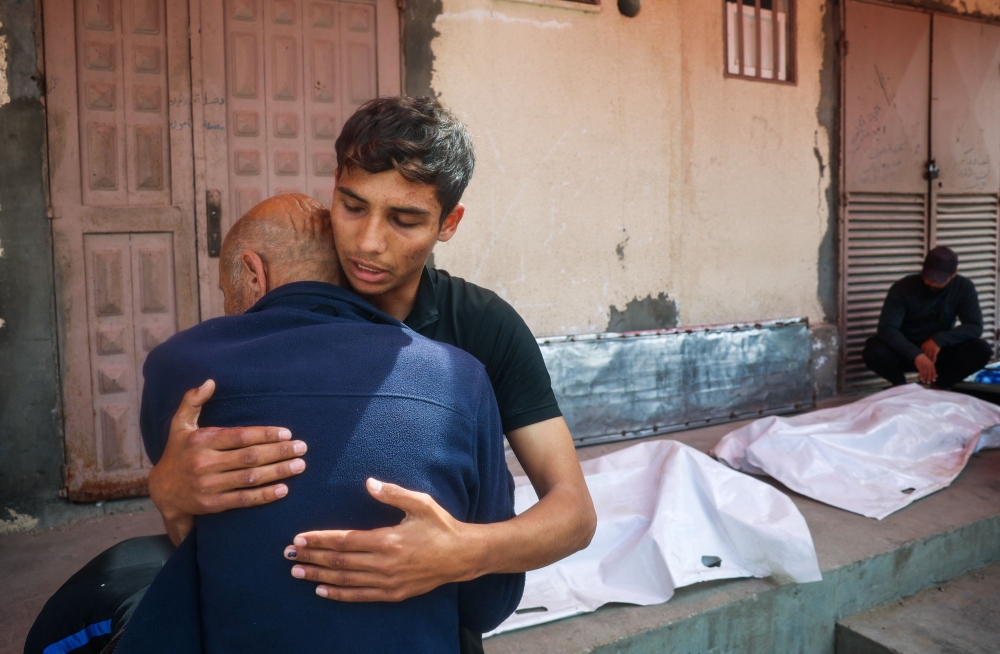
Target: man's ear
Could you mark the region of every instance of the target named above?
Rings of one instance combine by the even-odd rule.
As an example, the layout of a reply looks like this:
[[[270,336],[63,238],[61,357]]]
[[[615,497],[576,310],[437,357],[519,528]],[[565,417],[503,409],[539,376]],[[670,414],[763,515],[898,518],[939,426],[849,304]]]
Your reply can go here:
[[[441,242],[445,242],[451,239],[454,235],[458,228],[459,224],[464,216],[465,208],[464,204],[458,203],[452,211],[442,221],[437,240]]]
[[[244,250],[241,254],[240,258],[241,266],[241,276],[244,282],[244,287],[253,298],[255,302],[269,291],[266,267],[258,254],[251,250]]]

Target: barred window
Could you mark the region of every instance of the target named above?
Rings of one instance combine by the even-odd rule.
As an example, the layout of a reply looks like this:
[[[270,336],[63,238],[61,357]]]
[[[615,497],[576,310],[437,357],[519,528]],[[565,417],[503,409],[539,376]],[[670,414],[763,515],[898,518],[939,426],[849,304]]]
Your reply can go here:
[[[791,83],[795,83],[795,29],[794,0],[724,0],[725,20],[725,36],[726,76]]]

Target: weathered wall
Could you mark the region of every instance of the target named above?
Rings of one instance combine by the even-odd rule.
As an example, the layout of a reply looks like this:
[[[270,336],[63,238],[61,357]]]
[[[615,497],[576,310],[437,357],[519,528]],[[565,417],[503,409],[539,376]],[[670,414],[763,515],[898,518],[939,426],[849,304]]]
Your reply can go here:
[[[456,239],[437,250],[436,264],[500,292],[522,313],[536,334],[565,334],[650,326],[650,314],[685,326],[805,315],[814,323],[835,319],[835,213],[831,213],[831,129],[836,111],[820,112],[837,82],[824,31],[825,5],[799,3],[798,85],[790,86],[723,78],[722,7],[676,0],[644,3],[637,18],[624,18],[609,1],[598,14],[501,0],[444,0],[439,14],[432,16],[431,89],[467,119],[478,145],[477,173],[465,199],[469,211]],[[629,306],[641,308],[644,317],[631,321]]]
[[[61,485],[62,446],[58,408],[50,226],[46,216],[45,181],[45,118],[40,89],[42,85],[38,64],[38,9],[34,0],[0,0],[0,154],[0,268],[0,504],[33,498],[55,497]]]
[[[992,20],[1000,20],[1000,0],[886,0],[896,4],[913,6],[936,11],[968,15],[974,17]]]

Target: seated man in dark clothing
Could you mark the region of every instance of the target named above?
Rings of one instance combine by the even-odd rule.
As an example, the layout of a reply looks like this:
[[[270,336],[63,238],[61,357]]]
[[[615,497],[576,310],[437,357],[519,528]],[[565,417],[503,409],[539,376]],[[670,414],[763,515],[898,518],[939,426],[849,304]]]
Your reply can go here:
[[[986,365],[992,355],[992,347],[980,337],[983,330],[982,314],[974,284],[967,278],[957,274],[958,256],[952,249],[942,246],[932,249],[926,256],[921,273],[905,277],[893,284],[888,293],[880,316],[877,335],[867,339],[862,356],[868,368],[895,385],[905,384],[905,372],[918,372],[920,381],[945,390]],[[956,317],[961,324],[955,327]]]
[[[163,455],[173,414],[186,391],[210,378],[217,386],[201,417],[210,424],[224,426],[283,424],[308,446],[308,469],[288,481],[289,493],[283,502],[197,517],[193,530],[145,594],[118,642],[116,652],[190,651],[223,652],[459,652],[459,624],[479,632],[491,630],[515,610],[523,588],[524,574],[488,575],[466,583],[442,585],[430,592],[395,603],[333,603],[317,596],[314,585],[295,580],[281,552],[295,534],[316,529],[370,529],[397,524],[406,517],[400,510],[377,501],[367,492],[393,483],[426,493],[458,520],[485,524],[512,518],[512,480],[506,466],[499,413],[485,368],[468,353],[423,337],[331,282],[338,281],[328,211],[306,195],[287,195],[268,199],[237,222],[226,237],[219,263],[227,317],[210,320],[178,334],[151,352],[145,365],[141,426],[147,454],[154,463]],[[172,534],[189,526],[167,524]]]

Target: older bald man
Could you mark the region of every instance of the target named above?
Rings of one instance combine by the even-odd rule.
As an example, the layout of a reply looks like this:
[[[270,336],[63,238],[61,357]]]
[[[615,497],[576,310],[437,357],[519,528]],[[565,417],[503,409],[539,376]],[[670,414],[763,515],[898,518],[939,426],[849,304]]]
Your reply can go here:
[[[506,469],[500,418],[485,368],[469,354],[422,337],[334,283],[340,280],[326,208],[305,195],[283,195],[263,202],[234,224],[223,245],[220,275],[227,317],[211,320],[178,334],[151,352],[145,366],[141,426],[147,453],[154,463],[163,456],[175,409],[186,390],[211,378],[217,389],[203,409],[204,420],[221,427],[262,424],[283,424],[302,440],[287,443],[302,454],[308,446],[308,469],[301,463],[284,502],[194,518],[195,528],[147,591],[126,583],[116,594],[121,598],[143,598],[132,616],[113,605],[88,618],[93,625],[108,621],[108,634],[121,634],[116,652],[179,651],[302,652],[319,648],[345,652],[403,651],[459,652],[459,624],[475,631],[491,630],[516,608],[523,585],[523,574],[488,575],[464,584],[449,584],[397,603],[329,603],[316,596],[313,585],[296,581],[281,553],[294,534],[315,529],[373,529],[397,524],[405,514],[368,494],[403,487],[428,494],[455,519],[487,524],[512,518],[511,479]],[[166,522],[169,535],[178,543],[193,529],[191,518]],[[42,651],[65,639],[35,640]],[[50,602],[65,606],[65,588]]]

